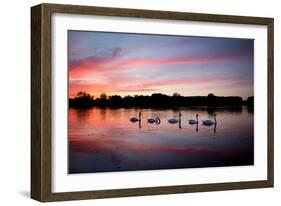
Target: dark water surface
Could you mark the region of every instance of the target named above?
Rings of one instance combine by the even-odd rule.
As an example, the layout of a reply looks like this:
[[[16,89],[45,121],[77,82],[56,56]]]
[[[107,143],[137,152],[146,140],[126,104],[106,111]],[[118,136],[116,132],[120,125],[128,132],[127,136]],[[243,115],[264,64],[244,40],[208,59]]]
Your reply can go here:
[[[254,134],[253,113],[245,107],[241,108],[222,108],[191,107],[174,110],[170,109],[127,109],[123,108],[119,109],[104,109],[96,108],[85,110],[73,109],[69,109],[69,173],[83,173],[96,172],[119,171],[165,169],[206,167],[225,166],[253,165],[254,159],[253,151],[254,149]],[[201,124],[201,120],[212,119],[215,112],[217,115],[217,125],[208,127]],[[181,124],[169,124],[167,119],[174,118],[178,118],[179,111],[182,113]],[[158,117],[162,120],[160,125],[146,123],[147,119],[152,117]],[[138,122],[133,123],[128,120],[132,117],[137,117],[140,110],[142,113],[142,121],[140,126]],[[197,112],[199,115],[199,125],[189,125],[188,119],[194,119]]]

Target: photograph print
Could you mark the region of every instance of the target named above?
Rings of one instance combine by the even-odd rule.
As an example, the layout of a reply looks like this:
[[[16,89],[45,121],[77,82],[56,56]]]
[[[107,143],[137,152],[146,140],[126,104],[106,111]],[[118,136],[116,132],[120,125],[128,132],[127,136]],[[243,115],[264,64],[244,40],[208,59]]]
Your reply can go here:
[[[68,162],[68,174],[130,171],[199,168],[254,165],[254,39],[167,35],[68,30]]]

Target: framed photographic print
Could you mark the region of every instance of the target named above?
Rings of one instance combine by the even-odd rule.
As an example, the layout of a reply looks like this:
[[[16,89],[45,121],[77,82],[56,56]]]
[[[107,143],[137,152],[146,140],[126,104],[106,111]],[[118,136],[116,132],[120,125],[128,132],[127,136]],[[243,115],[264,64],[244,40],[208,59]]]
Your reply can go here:
[[[68,200],[196,192],[273,187],[274,178],[273,159],[274,150],[273,135],[273,18],[251,17],[129,9],[49,4],[41,4],[31,8],[31,80],[31,118],[31,197],[42,202]]]

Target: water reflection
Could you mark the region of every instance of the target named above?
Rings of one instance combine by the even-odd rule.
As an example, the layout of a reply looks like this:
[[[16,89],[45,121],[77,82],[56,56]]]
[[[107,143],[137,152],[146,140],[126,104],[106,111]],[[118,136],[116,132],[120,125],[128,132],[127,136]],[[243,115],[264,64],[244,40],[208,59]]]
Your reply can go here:
[[[136,108],[130,109],[102,109],[96,108],[85,110],[69,109],[69,173],[100,172],[157,169],[186,168],[197,167],[229,166],[238,165],[253,165],[253,113],[244,108],[213,108],[196,107],[192,108],[168,109],[140,109]],[[201,120],[211,119],[217,113],[217,124],[208,127],[201,124]],[[195,114],[199,114],[199,120],[198,124],[189,125],[189,120],[194,118]],[[129,121],[130,118],[138,116],[139,112],[143,113],[140,121],[133,123]],[[161,124],[151,123],[147,122],[148,119],[155,119],[158,118],[161,120]],[[181,120],[174,124],[169,123],[170,119]],[[179,113],[183,114],[179,119]]]

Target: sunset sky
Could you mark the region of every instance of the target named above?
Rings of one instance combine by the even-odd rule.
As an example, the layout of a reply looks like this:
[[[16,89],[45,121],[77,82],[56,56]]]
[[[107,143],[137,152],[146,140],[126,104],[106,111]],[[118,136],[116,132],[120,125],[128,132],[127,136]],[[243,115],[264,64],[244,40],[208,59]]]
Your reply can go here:
[[[108,95],[150,95],[153,93],[162,93],[170,95],[177,92],[184,96],[205,96],[211,93],[220,96],[240,96],[245,99],[249,96],[254,96],[253,85],[253,79],[254,67],[253,63],[254,55],[254,41],[247,39],[216,38],[198,37],[154,35],[96,32],[74,31],[68,31],[68,58],[69,80],[69,96],[72,97],[76,95],[78,91],[84,91],[96,97],[104,92]]]

